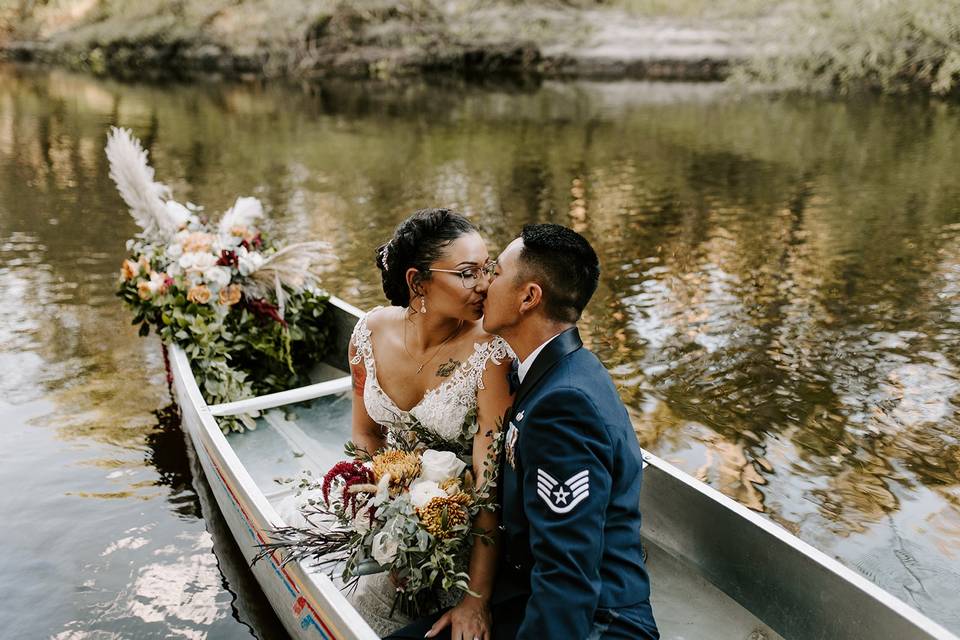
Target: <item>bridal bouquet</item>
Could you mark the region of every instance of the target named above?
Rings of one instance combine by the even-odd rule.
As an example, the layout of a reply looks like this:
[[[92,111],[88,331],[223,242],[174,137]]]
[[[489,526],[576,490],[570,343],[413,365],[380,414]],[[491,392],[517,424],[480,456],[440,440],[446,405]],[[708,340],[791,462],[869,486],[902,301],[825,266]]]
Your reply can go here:
[[[153,180],[154,172],[139,141],[127,130],[113,127],[109,133],[106,148],[111,176],[141,231],[127,243],[128,256],[122,263],[117,293],[133,313],[133,322],[145,337],[152,327],[165,344],[179,344],[189,357],[201,391],[210,405],[286,389],[307,382],[301,373],[322,356],[327,344],[327,328],[324,322],[328,295],[320,290],[316,268],[331,259],[326,243],[306,242],[279,247],[257,225],[264,211],[258,199],[243,196],[215,222],[204,215],[202,207],[173,200],[168,187]],[[254,427],[253,415],[221,418],[221,428],[225,431]]]
[[[493,472],[476,483],[468,464],[451,451],[409,447],[402,443],[387,448],[372,456],[348,443],[346,451],[352,459],[340,462],[327,472],[320,483],[314,484],[322,496],[313,509],[303,512],[311,527],[285,527],[273,532],[273,541],[263,546],[260,557],[276,551],[285,552],[284,562],[310,559],[320,566],[341,566],[341,576],[347,587],[355,585],[360,575],[381,571],[389,572],[396,586],[395,607],[413,615],[422,615],[436,608],[440,597],[457,601],[469,591],[467,571],[470,551],[475,538],[488,539],[484,532],[472,528],[474,517],[483,509],[493,509]]]

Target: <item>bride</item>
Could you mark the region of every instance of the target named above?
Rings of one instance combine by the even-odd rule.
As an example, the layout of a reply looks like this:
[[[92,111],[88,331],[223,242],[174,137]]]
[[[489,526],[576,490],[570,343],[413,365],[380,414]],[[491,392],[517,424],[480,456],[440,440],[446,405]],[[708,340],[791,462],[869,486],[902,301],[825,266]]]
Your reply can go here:
[[[480,322],[492,265],[483,238],[466,218],[448,209],[424,209],[416,212],[398,226],[392,238],[377,250],[376,262],[381,272],[384,293],[392,306],[372,309],[357,324],[349,346],[353,388],[352,438],[356,445],[372,454],[405,433],[397,433],[397,416],[414,418],[444,441],[466,444],[463,453],[472,458],[474,478],[495,477],[492,443],[501,419],[511,402],[507,380],[512,353],[503,339],[484,333]],[[437,607],[455,605],[449,614],[452,638],[488,638],[490,626],[489,599],[491,595],[497,551],[493,544],[475,543],[469,561],[470,591],[480,596],[467,595],[458,603],[442,598]],[[395,587],[388,575],[382,573],[362,578],[357,590],[349,598],[378,635],[385,636],[413,621],[393,610]],[[481,510],[472,524],[494,538],[497,527],[497,514]]]

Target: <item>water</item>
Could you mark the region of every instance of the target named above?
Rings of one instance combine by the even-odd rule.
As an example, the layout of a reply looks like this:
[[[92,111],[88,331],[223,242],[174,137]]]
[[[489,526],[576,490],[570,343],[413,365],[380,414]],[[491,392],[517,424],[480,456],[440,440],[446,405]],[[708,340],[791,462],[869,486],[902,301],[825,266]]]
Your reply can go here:
[[[0,392],[0,509],[7,527],[0,567],[0,637],[112,638],[277,636],[278,628],[222,531],[175,422],[161,409],[169,403],[158,343],[140,338],[112,292],[127,238],[136,230],[109,180],[102,150],[108,125],[130,126],[150,150],[153,166],[179,197],[220,213],[240,194],[262,198],[278,234],[288,238],[323,238],[333,243],[342,262],[326,278],[327,288],[363,308],[382,302],[371,253],[400,219],[419,206],[447,205],[468,211],[497,252],[526,222],[553,221],[573,226],[593,240],[605,265],[600,288],[583,321],[583,336],[611,369],[625,396],[642,445],[791,530],[954,630],[960,632],[960,414],[960,146],[960,108],[937,103],[875,98],[838,101],[734,95],[714,85],[592,83],[496,86],[334,84],[310,88],[246,85],[126,86],[63,73],[0,68]]]

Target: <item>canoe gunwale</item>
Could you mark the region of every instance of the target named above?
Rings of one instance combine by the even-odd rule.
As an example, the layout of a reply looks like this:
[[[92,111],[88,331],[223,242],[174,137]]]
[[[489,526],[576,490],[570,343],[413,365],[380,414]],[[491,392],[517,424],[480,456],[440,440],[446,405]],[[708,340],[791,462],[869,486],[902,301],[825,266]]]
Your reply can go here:
[[[298,388],[227,403],[209,406],[209,410],[212,416],[219,417],[235,415],[254,412],[315,399],[329,395],[341,393],[350,389],[352,384],[351,375]]]

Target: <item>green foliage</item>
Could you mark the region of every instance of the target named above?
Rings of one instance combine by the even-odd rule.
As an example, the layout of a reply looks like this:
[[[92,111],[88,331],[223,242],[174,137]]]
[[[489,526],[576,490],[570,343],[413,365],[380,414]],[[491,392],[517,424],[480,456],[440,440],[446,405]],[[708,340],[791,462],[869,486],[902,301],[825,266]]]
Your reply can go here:
[[[782,42],[772,54],[765,49],[739,71],[738,76],[773,84],[786,89],[847,92],[860,89],[877,90],[888,93],[916,91],[938,95],[956,94],[960,81],[960,3],[937,0],[812,0],[795,6],[784,14],[782,31],[775,36]]]

